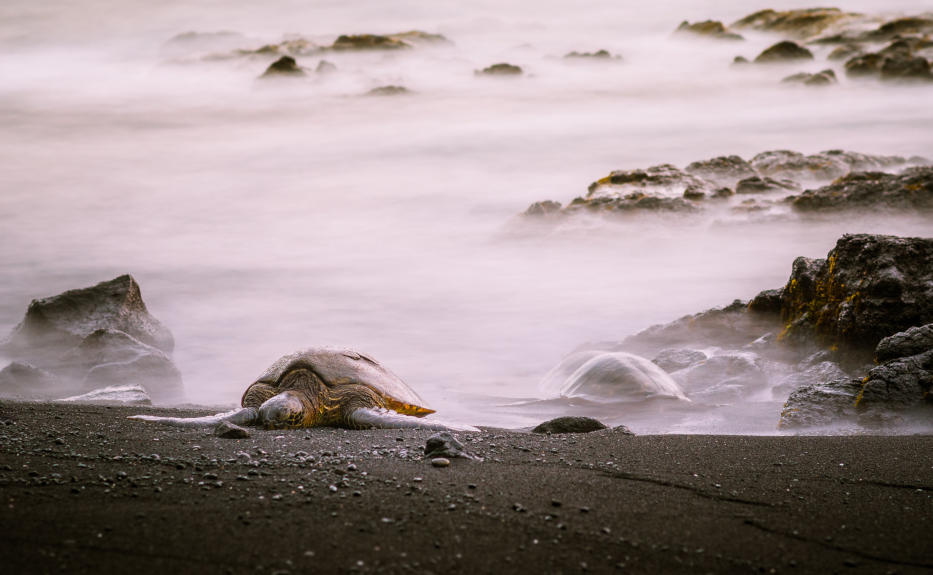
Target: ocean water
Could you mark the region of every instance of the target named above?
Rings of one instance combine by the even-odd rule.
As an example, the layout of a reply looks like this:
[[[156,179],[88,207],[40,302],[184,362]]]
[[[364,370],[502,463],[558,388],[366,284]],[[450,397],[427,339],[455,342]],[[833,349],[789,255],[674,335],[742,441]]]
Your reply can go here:
[[[565,233],[514,234],[515,218],[532,202],[549,198],[566,203],[608,172],[736,154],[747,158],[771,148],[812,152],[840,148],[866,153],[933,156],[933,88],[845,81],[827,90],[790,89],[777,83],[785,74],[825,69],[827,48],[816,48],[816,61],[783,69],[734,69],[729,64],[736,54],[752,58],[776,38],[749,32],[745,43],[689,41],[670,35],[682,20],[733,20],[770,5],[756,2],[608,2],[375,1],[307,2],[186,1],[142,2],[6,0],[0,11],[0,334],[17,324],[30,300],[131,272],[141,284],[149,310],[172,330],[190,402],[215,405],[235,403],[247,384],[278,356],[309,345],[356,347],[383,361],[449,420],[520,427],[561,412],[561,405],[511,405],[540,396],[539,381],[566,354],[586,341],[619,340],[646,327],[784,285],[794,256],[823,257],[842,233],[864,232],[930,236],[933,222],[922,217],[840,216],[813,221],[676,220],[649,218]],[[324,45],[343,33],[392,33],[413,29],[444,34],[453,43],[401,51],[298,56],[298,64],[313,69],[323,57],[337,65],[337,73],[287,81],[258,81],[271,57],[210,57],[299,35]],[[673,413],[593,408],[611,423],[637,422],[636,432],[773,433],[781,402],[771,399]],[[842,9],[891,16],[930,9],[924,1],[837,2]],[[527,74],[517,79],[479,78],[473,71],[503,60],[522,66]],[[623,56],[619,62],[568,62],[563,53],[602,49]],[[402,84],[414,92],[403,97],[363,97],[369,89]],[[231,33],[187,43],[168,40],[186,31]],[[807,7],[806,2],[784,1],[780,7]]]

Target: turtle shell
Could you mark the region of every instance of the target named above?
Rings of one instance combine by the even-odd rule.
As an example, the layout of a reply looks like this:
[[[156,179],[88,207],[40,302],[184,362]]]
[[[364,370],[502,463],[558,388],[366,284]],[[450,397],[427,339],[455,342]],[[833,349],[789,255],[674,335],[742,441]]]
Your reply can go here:
[[[310,348],[281,357],[268,368],[255,382],[274,386],[285,373],[298,366],[310,368],[327,385],[331,387],[350,384],[362,384],[377,392],[385,401],[387,407],[401,414],[420,416],[434,413],[421,397],[396,375],[374,359],[364,354],[348,349],[320,348]]]

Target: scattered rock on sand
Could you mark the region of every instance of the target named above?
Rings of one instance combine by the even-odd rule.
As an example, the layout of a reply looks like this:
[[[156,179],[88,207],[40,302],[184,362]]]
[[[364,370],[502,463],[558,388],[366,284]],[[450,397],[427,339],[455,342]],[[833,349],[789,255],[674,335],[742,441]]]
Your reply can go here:
[[[761,54],[755,58],[754,63],[777,63],[801,60],[813,60],[813,54],[807,49],[791,41],[782,41],[764,50]]]
[[[546,421],[535,427],[532,431],[534,433],[549,433],[553,434],[574,433],[587,433],[604,429],[608,429],[606,425],[595,419],[587,417],[579,417],[565,416]]]
[[[521,67],[507,63],[497,63],[481,70],[476,71],[476,74],[480,75],[501,76],[513,76],[522,75],[523,71]]]
[[[250,435],[247,429],[226,421],[219,423],[215,428],[213,432],[215,436],[223,438],[232,439],[249,438]],[[247,461],[249,457],[247,453]]]
[[[450,432],[441,432],[432,435],[427,440],[424,449],[425,458],[454,458],[479,459],[478,457],[468,452],[462,443],[457,440]]]

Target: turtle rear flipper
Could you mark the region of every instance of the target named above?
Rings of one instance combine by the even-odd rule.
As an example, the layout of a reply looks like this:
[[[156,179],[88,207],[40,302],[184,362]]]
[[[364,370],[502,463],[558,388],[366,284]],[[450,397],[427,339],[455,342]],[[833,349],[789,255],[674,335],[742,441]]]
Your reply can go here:
[[[398,412],[381,408],[359,408],[352,411],[347,417],[347,421],[351,426],[362,429],[374,428],[397,429],[421,429],[437,431],[479,431],[479,429],[471,426],[456,424],[447,424],[408,415],[399,414]]]
[[[176,417],[167,417],[147,415],[139,415],[129,416],[128,419],[132,419],[155,422],[178,427],[198,428],[203,427],[212,427],[224,421],[239,425],[250,425],[256,423],[258,419],[258,410],[252,406],[247,408],[237,408],[230,411],[208,416],[186,418]]]

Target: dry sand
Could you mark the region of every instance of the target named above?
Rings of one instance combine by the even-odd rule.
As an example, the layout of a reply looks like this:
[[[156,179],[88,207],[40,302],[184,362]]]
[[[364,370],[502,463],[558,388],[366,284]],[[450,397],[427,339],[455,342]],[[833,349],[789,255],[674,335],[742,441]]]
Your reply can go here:
[[[933,437],[881,437],[629,436],[609,430],[583,435],[542,436],[496,429],[458,436],[483,462],[455,459],[450,467],[435,468],[421,456],[429,432],[384,430],[356,431],[325,429],[285,431],[252,430],[250,439],[220,439],[203,430],[182,430],[125,419],[126,415],[164,409],[0,402],[0,563],[3,573],[568,573],[933,573]]]

